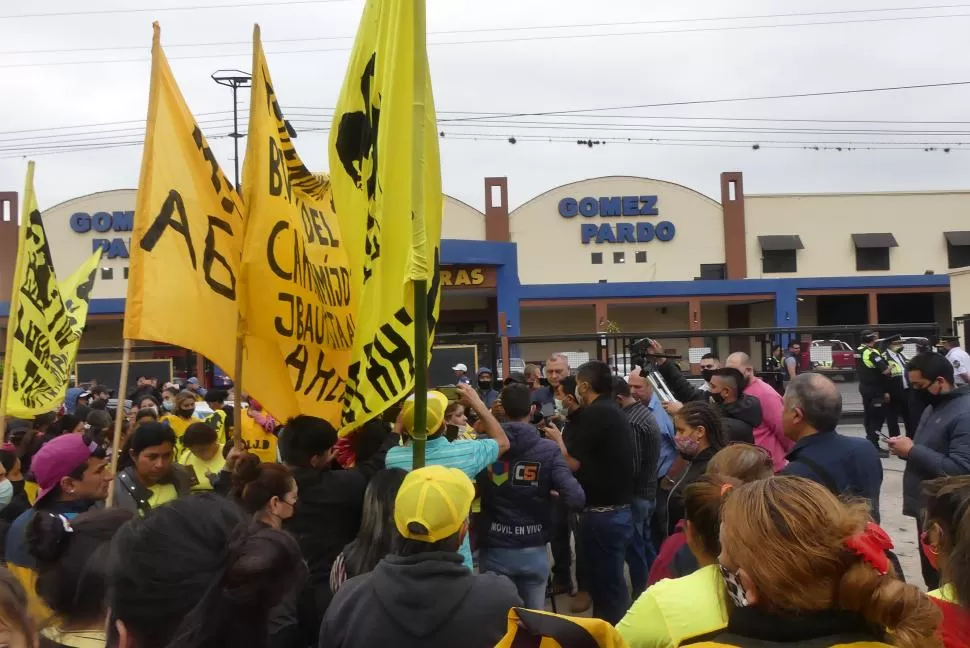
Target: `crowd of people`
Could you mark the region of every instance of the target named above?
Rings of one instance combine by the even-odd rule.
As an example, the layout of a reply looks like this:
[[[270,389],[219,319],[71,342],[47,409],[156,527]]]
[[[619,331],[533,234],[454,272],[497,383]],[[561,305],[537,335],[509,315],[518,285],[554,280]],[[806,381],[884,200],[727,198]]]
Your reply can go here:
[[[520,646],[544,636],[561,646],[899,646],[906,648],[970,646],[970,391],[944,355],[928,351],[905,362],[906,386],[925,407],[910,436],[890,437],[889,450],[905,462],[903,514],[916,518],[926,593],[914,574],[902,574],[891,534],[879,526],[883,466],[876,444],[838,431],[843,398],[831,379],[780,359],[785,375],[783,393],[758,377],[746,352],[702,359],[703,385],[696,387],[655,342],[649,367],[618,378],[607,364],[592,360],[573,370],[562,353],[499,383],[490,370],[479,371],[473,387],[464,365],[456,365],[456,400],[439,391],[428,392],[424,467],[414,467],[415,403],[412,395],[393,409],[393,424],[376,418],[343,439],[326,420],[304,415],[279,423],[250,398],[242,415],[227,405],[228,393],[190,383],[161,386],[149,375],[111,409],[110,390],[97,386],[70,389],[61,412],[9,423],[0,455],[0,546],[7,569],[0,571],[0,642],[10,646],[162,648],[215,647]],[[591,609],[591,618],[571,618],[544,611],[567,595],[574,614]],[[126,419],[120,453],[113,458],[112,433],[116,414]]]

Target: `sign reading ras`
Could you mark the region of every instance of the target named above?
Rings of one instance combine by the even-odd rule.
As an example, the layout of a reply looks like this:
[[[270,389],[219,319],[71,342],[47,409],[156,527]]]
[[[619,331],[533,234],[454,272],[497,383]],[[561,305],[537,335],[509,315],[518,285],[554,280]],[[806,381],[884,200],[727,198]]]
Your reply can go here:
[[[440,282],[443,287],[454,288],[484,288],[495,287],[496,283],[494,268],[480,267],[451,266],[440,269]]]

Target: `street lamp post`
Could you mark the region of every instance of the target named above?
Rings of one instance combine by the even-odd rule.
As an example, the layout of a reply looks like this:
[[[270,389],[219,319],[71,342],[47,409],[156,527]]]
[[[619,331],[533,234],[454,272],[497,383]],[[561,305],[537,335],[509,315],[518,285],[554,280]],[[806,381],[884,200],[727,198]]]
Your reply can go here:
[[[217,83],[231,88],[233,97],[233,116],[234,124],[233,131],[230,135],[234,141],[234,167],[235,175],[234,180],[237,193],[239,190],[239,140],[244,136],[239,132],[238,123],[238,103],[237,98],[238,88],[251,87],[252,75],[239,70],[218,70],[210,76]]]

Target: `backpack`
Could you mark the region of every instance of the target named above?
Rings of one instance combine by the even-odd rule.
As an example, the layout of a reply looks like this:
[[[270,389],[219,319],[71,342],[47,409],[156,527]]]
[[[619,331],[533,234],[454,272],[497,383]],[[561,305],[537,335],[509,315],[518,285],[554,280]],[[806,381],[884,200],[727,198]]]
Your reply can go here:
[[[521,608],[512,608],[509,613],[507,633],[494,648],[628,648],[628,644],[612,625],[600,619],[580,617],[572,617]]]

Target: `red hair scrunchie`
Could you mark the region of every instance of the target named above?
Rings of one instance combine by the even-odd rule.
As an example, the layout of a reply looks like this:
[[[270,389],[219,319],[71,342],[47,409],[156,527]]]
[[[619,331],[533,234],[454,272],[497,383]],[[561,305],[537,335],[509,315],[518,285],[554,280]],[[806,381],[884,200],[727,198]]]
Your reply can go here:
[[[878,525],[870,521],[861,533],[843,539],[843,546],[856,555],[882,575],[889,574],[890,562],[886,552],[894,547],[892,540],[888,534]]]

